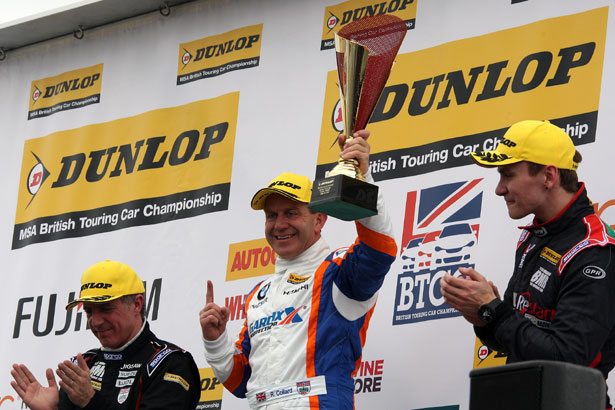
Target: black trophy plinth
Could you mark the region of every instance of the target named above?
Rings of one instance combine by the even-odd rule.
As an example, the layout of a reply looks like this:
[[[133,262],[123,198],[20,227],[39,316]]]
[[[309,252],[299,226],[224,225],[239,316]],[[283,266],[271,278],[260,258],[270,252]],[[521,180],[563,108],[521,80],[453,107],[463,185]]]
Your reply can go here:
[[[377,214],[377,206],[378,186],[344,175],[336,175],[314,181],[311,200],[308,206],[313,211],[320,212],[345,221],[355,220],[375,215]]]

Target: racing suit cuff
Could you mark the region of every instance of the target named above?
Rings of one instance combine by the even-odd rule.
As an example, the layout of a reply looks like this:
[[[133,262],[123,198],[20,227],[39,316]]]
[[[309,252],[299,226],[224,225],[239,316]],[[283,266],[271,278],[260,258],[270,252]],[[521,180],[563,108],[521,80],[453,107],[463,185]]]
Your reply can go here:
[[[476,335],[481,339],[481,335],[487,337],[494,334],[497,329],[506,319],[514,314],[514,310],[512,306],[505,302],[498,304],[494,310],[494,315],[492,320],[484,326],[480,327],[474,326]]]
[[[228,351],[229,347],[229,341],[226,329],[216,340],[210,341],[203,338],[203,342],[205,350],[205,358],[208,360],[215,360],[220,358],[226,355]]]

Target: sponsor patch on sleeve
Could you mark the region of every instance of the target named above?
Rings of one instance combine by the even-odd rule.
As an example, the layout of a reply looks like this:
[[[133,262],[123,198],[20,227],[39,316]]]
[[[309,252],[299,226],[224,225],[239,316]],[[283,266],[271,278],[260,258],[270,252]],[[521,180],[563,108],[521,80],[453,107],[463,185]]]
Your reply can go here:
[[[602,279],[606,277],[606,273],[602,268],[595,266],[586,266],[582,271],[584,275],[590,278],[595,279]]]
[[[165,358],[175,350],[172,349],[168,347],[158,352],[150,361],[147,366],[147,370],[148,376],[151,376],[162,361]]]
[[[101,391],[102,384],[99,381],[91,380],[91,384],[93,389],[99,391]]]
[[[333,253],[332,258],[333,259],[342,259],[345,255],[347,252],[349,248],[340,248],[342,249],[338,249]]]
[[[189,390],[190,386],[190,384],[181,377],[181,376],[166,372],[163,377],[164,380],[174,382],[179,384],[187,391]]]

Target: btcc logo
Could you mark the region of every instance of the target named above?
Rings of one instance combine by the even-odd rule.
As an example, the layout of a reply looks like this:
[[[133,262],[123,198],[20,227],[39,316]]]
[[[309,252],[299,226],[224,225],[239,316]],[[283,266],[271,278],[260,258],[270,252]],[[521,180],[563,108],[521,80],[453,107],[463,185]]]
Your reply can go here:
[[[91,283],[86,283],[81,286],[82,291],[89,288],[90,289],[95,289],[93,288],[100,289],[107,289],[113,286],[112,284],[108,283],[100,283],[89,282]]]

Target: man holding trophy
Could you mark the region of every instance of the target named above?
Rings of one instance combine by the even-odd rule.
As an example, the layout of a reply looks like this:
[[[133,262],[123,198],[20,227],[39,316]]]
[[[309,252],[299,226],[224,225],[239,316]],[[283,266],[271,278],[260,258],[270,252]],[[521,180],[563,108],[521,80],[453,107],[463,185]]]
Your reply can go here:
[[[245,302],[246,319],[237,341],[233,344],[225,331],[230,311],[214,303],[213,284],[208,280],[206,304],[199,314],[206,357],[217,378],[237,397],[246,397],[251,408],[265,409],[354,409],[354,377],[360,360],[368,326],[377,298],[377,293],[397,253],[397,247],[392,234],[392,225],[380,192],[374,194],[375,205],[369,216],[358,219],[344,214],[340,219],[356,219],[357,239],[350,247],[332,251],[320,235],[328,216],[308,206],[322,192],[316,193],[309,178],[288,172],[280,175],[255,194],[251,202],[252,209],[265,211],[265,237],[278,256],[274,274],[260,283],[249,293]],[[369,173],[369,132],[363,129],[372,111],[362,122],[349,128],[352,139],[340,134],[338,141],[341,148],[340,161],[355,167],[368,184],[373,181]],[[400,33],[393,58],[407,29],[405,23],[394,16],[375,16],[349,24],[340,31],[381,34]],[[366,195],[351,195],[350,206],[338,203],[346,201],[345,186],[355,186],[342,181],[341,195],[333,198],[337,204],[326,208],[363,215],[356,200]],[[386,73],[380,92],[390,71],[390,64],[379,74]],[[344,96],[348,94],[348,88],[340,82]],[[368,77],[362,82],[370,84]]]

